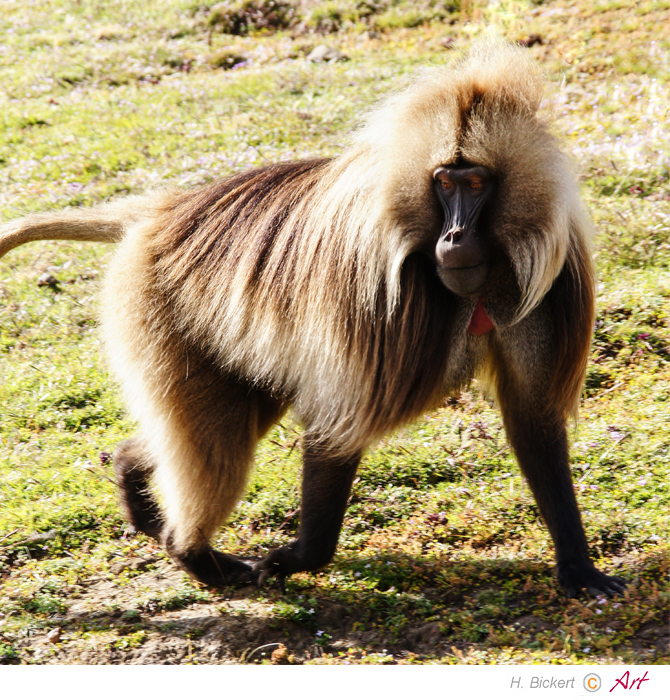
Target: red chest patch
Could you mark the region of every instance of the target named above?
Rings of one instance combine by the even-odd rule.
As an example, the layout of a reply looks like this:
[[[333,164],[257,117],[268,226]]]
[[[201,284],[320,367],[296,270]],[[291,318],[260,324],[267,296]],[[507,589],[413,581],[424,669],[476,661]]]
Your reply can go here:
[[[470,334],[477,336],[484,335],[492,331],[495,327],[493,322],[487,313],[480,297],[474,310],[468,325],[467,330]]]

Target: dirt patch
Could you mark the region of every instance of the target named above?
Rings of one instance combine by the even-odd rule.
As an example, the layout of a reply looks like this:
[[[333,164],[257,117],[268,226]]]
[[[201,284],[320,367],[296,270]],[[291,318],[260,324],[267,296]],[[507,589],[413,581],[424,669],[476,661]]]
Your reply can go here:
[[[355,630],[360,611],[327,600],[319,601],[318,611],[308,626],[289,620],[280,620],[274,614],[275,602],[283,602],[284,598],[279,590],[263,589],[263,600],[257,600],[259,590],[254,587],[213,595],[186,580],[184,574],[170,562],[160,559],[155,565],[144,557],[113,561],[109,569],[122,577],[104,575],[88,579],[67,590],[69,606],[64,614],[51,617],[48,626],[12,642],[21,662],[48,664],[115,664],[258,663],[271,659],[273,651],[285,647],[287,653],[275,655],[275,662],[301,663],[319,657],[324,653],[358,647],[385,653],[384,635],[376,630]],[[404,644],[394,645],[396,654],[406,649],[418,650],[439,641],[439,625],[434,623],[409,631]],[[128,581],[123,579],[122,572],[141,570]],[[188,602],[199,595],[208,596],[208,602]],[[323,640],[320,628],[329,629],[328,637]],[[141,571],[151,565],[151,571]]]

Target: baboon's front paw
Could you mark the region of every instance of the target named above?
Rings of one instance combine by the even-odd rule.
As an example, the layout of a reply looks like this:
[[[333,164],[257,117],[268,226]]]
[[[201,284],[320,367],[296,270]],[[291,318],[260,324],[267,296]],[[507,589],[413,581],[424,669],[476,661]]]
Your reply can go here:
[[[583,589],[592,596],[603,595],[612,597],[623,594],[626,588],[625,580],[616,576],[609,576],[601,572],[589,562],[569,563],[558,564],[558,579],[566,594],[570,597],[576,597]]]
[[[270,578],[275,578],[283,591],[285,578],[292,573],[302,570],[291,547],[287,546],[273,550],[262,560],[256,563],[253,570],[257,577],[257,582],[259,586],[264,584]]]

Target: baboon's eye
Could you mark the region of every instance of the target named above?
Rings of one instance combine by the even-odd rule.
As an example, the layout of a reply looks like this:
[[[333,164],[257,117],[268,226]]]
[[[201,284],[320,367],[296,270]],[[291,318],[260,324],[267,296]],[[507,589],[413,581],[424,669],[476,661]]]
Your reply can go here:
[[[453,184],[451,181],[444,179],[440,179],[440,183],[442,188],[445,189],[449,189],[453,188]]]
[[[475,191],[479,191],[483,188],[483,184],[481,180],[471,180],[469,184],[471,189]]]

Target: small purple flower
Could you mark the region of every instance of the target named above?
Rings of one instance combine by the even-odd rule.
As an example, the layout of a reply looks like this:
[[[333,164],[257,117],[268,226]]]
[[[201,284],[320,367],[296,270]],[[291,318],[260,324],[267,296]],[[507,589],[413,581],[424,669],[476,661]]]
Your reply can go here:
[[[611,439],[619,441],[624,438],[625,434],[620,431],[616,426],[610,426],[606,429]]]

